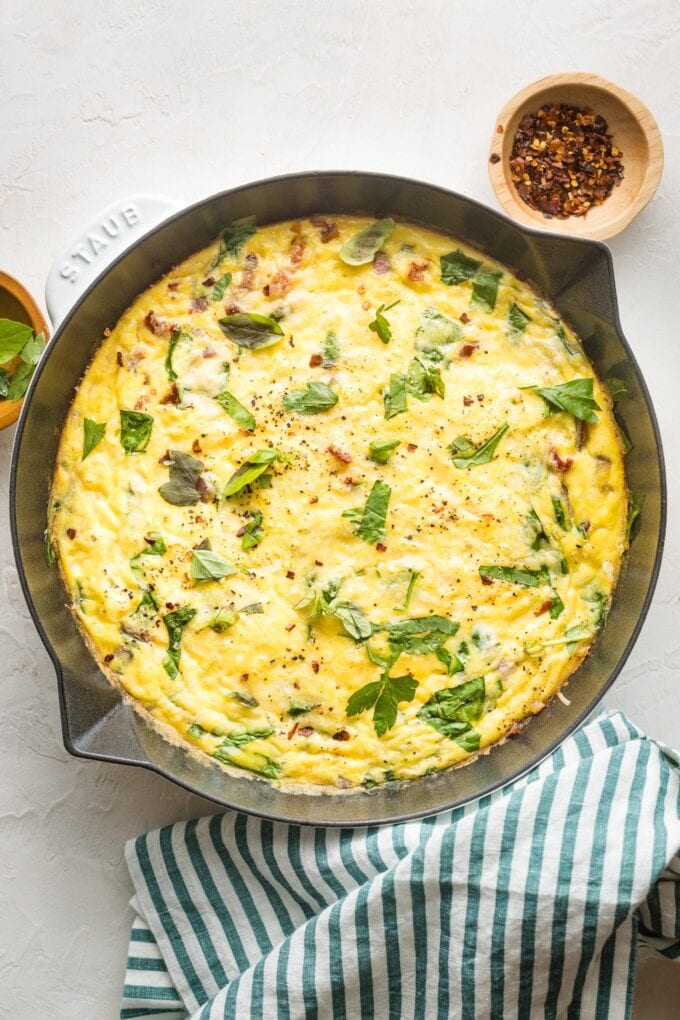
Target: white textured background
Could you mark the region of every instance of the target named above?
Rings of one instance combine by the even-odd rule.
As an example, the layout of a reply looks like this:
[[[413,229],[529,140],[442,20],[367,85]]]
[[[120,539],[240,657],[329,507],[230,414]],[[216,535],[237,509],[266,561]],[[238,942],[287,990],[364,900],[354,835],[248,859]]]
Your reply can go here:
[[[664,566],[648,622],[608,702],[622,707],[653,735],[680,744],[680,527],[677,522],[680,488],[679,404],[680,346],[676,312],[680,272],[680,38],[680,9],[676,0],[575,0],[563,1],[421,0],[239,0],[163,2],[156,0],[0,0],[0,267],[23,280],[40,300],[49,265],[63,244],[100,207],[133,191],[161,191],[187,202],[251,179],[299,169],[349,168],[391,171],[446,185],[494,205],[486,170],[486,153],[496,113],[514,91],[543,74],[573,69],[596,71],[638,94],[659,120],[666,147],[666,171],[656,200],[623,235],[612,241],[623,325],[649,383],[666,443],[670,488],[670,526]],[[0,1016],[14,1019],[107,1020],[116,1016],[124,959],[130,888],[121,860],[127,837],[167,821],[211,810],[208,804],[145,772],[69,759],[62,748],[52,667],[27,615],[13,563],[7,518],[7,477],[13,429],[0,434],[0,671],[2,714],[0,745]]]

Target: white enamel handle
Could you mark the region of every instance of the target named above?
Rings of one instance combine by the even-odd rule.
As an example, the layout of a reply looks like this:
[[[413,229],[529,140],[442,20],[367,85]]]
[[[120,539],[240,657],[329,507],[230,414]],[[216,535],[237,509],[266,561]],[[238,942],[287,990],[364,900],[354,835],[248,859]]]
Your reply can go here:
[[[109,264],[134,242],[181,207],[181,203],[173,198],[154,194],[137,194],[113,203],[88,222],[84,228],[68,243],[57,257],[48,275],[45,293],[47,307],[52,326],[56,328],[81,295]]]

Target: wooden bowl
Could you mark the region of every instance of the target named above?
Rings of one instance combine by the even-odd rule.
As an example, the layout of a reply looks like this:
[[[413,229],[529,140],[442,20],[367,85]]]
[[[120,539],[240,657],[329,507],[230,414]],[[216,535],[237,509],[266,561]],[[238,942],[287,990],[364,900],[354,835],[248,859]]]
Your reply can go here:
[[[0,318],[7,318],[24,323],[32,328],[36,335],[42,331],[49,340],[48,323],[32,297],[20,282],[7,274],[0,271]],[[18,417],[23,400],[15,401],[0,400],[0,431],[13,423]]]
[[[488,163],[491,183],[500,203],[509,216],[521,223],[532,227],[601,240],[611,237],[622,231],[648,203],[657,189],[663,171],[663,145],[659,129],[651,112],[632,94],[596,75],[578,72],[552,75],[536,81],[516,94],[499,113],[490,148],[490,156],[500,156],[500,161]],[[622,152],[624,177],[601,205],[592,207],[584,216],[572,216],[566,219],[550,218],[527,205],[520,197],[512,181],[509,163],[515,135],[519,122],[526,114],[535,112],[546,103],[564,103],[581,108],[589,107],[604,117],[615,144]]]

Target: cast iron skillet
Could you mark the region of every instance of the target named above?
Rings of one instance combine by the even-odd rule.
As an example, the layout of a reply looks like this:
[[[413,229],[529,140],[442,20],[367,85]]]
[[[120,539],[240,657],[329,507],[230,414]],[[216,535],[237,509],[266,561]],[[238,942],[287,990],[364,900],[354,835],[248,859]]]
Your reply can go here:
[[[65,747],[75,756],[147,767],[188,789],[225,806],[277,820],[324,825],[375,824],[428,814],[478,798],[509,782],[539,762],[587,718],[621,670],[644,621],[657,578],[665,528],[665,479],[661,440],[648,391],[619,323],[610,251],[601,243],[527,229],[474,201],[432,185],[386,175],[357,172],[301,173],[251,184],[216,195],[176,214],[124,252],[91,286],[63,322],[36,373],[22,411],[13,451],[10,490],[12,536],[20,579],[32,616],[56,669]],[[208,758],[199,758],[162,738],[105,679],[85,646],[65,605],[65,593],[56,568],[47,569],[42,555],[49,487],[60,432],[76,386],[107,326],[111,328],[134,299],[168,269],[213,240],[225,223],[253,212],[260,223],[307,217],[315,213],[347,213],[359,211],[414,219],[448,233],[502,261],[548,296],[584,341],[586,352],[602,377],[613,374],[627,381],[631,397],[619,405],[635,449],[626,457],[630,489],[647,495],[641,523],[602,636],[565,690],[569,705],[555,699],[516,736],[467,766],[413,781],[356,793],[331,796],[290,794],[262,781],[230,776]]]

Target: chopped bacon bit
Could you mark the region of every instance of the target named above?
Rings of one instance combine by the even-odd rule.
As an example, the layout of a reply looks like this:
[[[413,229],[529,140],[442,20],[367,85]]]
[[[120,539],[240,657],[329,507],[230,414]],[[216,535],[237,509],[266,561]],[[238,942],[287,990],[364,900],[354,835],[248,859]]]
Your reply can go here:
[[[295,235],[291,241],[290,260],[291,264],[295,266],[299,265],[302,259],[306,245],[306,240],[300,235]]]
[[[383,275],[389,272],[391,268],[391,264],[386,253],[381,249],[375,253],[373,260],[373,268],[376,273],[380,275]]]
[[[459,350],[459,357],[464,358],[469,358],[473,353],[479,349],[479,343],[466,343],[461,346]]]
[[[319,499],[318,496],[314,496],[310,497],[309,502],[310,504],[314,504],[318,503]]]
[[[206,519],[203,515],[197,514],[196,514],[194,518],[195,523],[200,524],[204,524],[206,523]]]
[[[408,279],[413,282],[424,280],[424,272],[428,267],[429,263],[425,262],[421,263],[411,262],[408,273]]]
[[[460,316],[459,318],[462,323],[465,324],[469,323],[471,320],[467,313],[463,312]]]
[[[317,367],[321,365],[323,361],[323,358],[321,354],[316,353],[316,354],[311,355],[309,362],[310,367]]]
[[[507,733],[507,737],[512,737],[517,735],[521,732],[521,727],[519,723],[514,723],[510,728]]]
[[[323,566],[323,561],[315,560],[315,565],[318,566]]]
[[[289,579],[294,579],[295,577],[295,572],[291,570],[287,570],[286,577]]]
[[[287,739],[291,740],[293,736],[294,736],[299,725],[299,722],[295,722],[291,729],[288,731],[287,735]]]
[[[192,451],[196,453],[198,453],[202,452],[202,448],[201,447],[200,442],[198,439],[194,439],[192,445]]]
[[[267,297],[269,297],[270,292],[270,288],[268,283],[263,288],[263,294]]]
[[[117,365],[120,367],[123,367],[123,356],[121,351],[117,351],[116,358]]]
[[[588,434],[588,426],[586,422],[581,419],[576,419],[576,446],[577,450],[581,450],[584,446],[587,440]]]
[[[480,403],[481,402],[484,400],[484,394],[482,393],[478,393],[477,395],[477,399]]]
[[[196,482],[196,488],[203,503],[211,502],[215,496],[215,489],[211,482],[203,475],[200,474]]]
[[[534,611],[534,616],[538,617],[551,609],[553,605],[553,599],[546,599],[542,603],[538,609]]]
[[[168,609],[172,610],[174,607],[174,603],[169,601],[165,603],[165,607]]]
[[[284,297],[289,291],[291,284],[291,279],[288,273],[283,270],[278,270],[270,281],[266,288],[267,296],[274,299],[279,299]]]
[[[253,253],[248,253],[245,257],[244,261],[246,264],[243,269],[239,286],[240,290],[248,290],[252,289],[253,282],[258,261],[257,255]]]
[[[202,355],[204,359],[208,359],[217,356],[218,352],[214,349],[208,345],[203,351],[203,355]]]
[[[214,286],[216,282],[216,278],[211,275],[203,281],[202,285],[205,287],[210,287]]]
[[[493,579],[487,576],[481,575],[481,581],[483,585],[489,586],[493,584]]]
[[[247,682],[249,678],[249,674],[247,673],[243,673],[240,678],[241,682]]]
[[[200,296],[197,298],[193,299],[189,306],[189,310],[191,313],[196,312],[201,312],[205,310],[208,306],[208,299],[204,296]]]
[[[464,396],[463,399],[463,404],[468,407],[472,405],[474,401],[473,400],[472,398],[468,396]]]
[[[573,463],[573,458],[561,458],[555,449],[551,447],[549,454],[549,461],[550,465],[556,472],[565,473],[570,469]]]
[[[312,669],[315,674],[319,672],[320,666],[319,662],[315,660],[312,660],[311,665]]]
[[[179,404],[180,400],[179,391],[177,385],[173,382],[169,391],[159,402],[164,405],[171,404]]]
[[[293,630],[295,628],[295,624],[296,623],[292,622],[287,625],[286,624],[285,630],[289,632]]]
[[[155,335],[162,335],[167,329],[167,323],[158,317],[153,310],[150,310],[146,316],[144,322],[148,329]]]
[[[239,305],[235,304],[231,304],[225,307],[225,313],[228,315],[232,315],[240,313],[241,310]]]
[[[351,463],[352,459],[351,455],[334,444],[330,444],[327,448],[327,452],[331,454],[343,463]]]
[[[147,406],[148,400],[146,396],[141,396],[136,402],[134,406],[134,410],[139,411],[143,410]]]
[[[76,532],[74,528],[71,528],[67,529],[66,533],[69,539],[73,540],[76,536]]]
[[[238,529],[235,536],[240,538],[244,536],[246,532],[247,528],[247,525],[243,525]]]
[[[298,729],[298,735],[306,737],[311,736],[314,732],[312,726],[303,726]]]
[[[332,739],[338,741],[346,741],[350,739],[350,735],[347,731],[343,729],[338,731],[332,735]]]
[[[322,243],[327,243],[331,240],[336,238],[339,234],[337,226],[335,222],[331,222],[319,216],[310,217],[311,224],[319,229],[319,235]]]
[[[167,466],[172,462],[172,455],[169,449],[159,458],[159,464]]]
[[[383,543],[377,543],[376,546],[377,551],[381,552],[381,553],[386,551],[387,550],[387,546]]]
[[[417,444],[413,443],[408,443],[407,446],[407,451],[411,453],[416,451],[418,447],[417,448]]]

